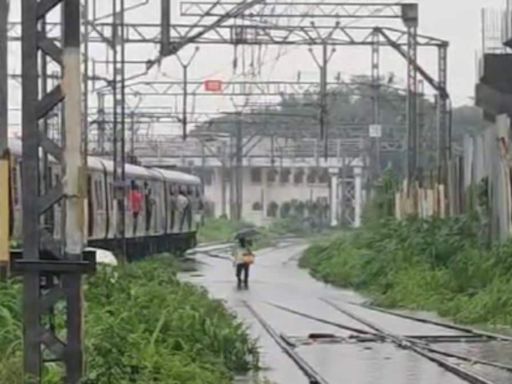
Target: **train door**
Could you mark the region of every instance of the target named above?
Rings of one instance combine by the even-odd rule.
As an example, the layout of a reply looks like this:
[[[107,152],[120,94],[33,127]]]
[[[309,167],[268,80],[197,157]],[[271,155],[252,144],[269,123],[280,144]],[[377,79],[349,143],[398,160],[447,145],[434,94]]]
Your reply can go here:
[[[133,205],[132,196],[134,185],[138,182],[135,180],[130,180],[130,186],[126,189],[125,198],[125,207],[124,205],[125,213],[125,234],[127,238],[135,237],[138,229],[139,217],[135,217],[133,209]]]
[[[178,223],[177,200],[177,186],[173,184],[169,184],[168,188],[169,198],[169,233],[173,233],[177,232]]]
[[[156,199],[155,214],[155,224],[156,232],[160,235],[165,234],[165,195],[161,192],[165,190],[164,182],[161,180],[155,181],[156,189],[156,194],[155,201]]]
[[[155,225],[155,220],[158,214],[158,190],[157,183],[153,180],[148,180],[144,182],[143,194],[144,196],[144,225],[145,233],[149,235],[154,235],[158,233],[158,230]]]
[[[154,224],[158,209],[157,204],[157,190],[156,183],[152,180],[146,180],[143,184],[142,190],[143,200],[143,209],[141,213],[141,227],[143,227],[143,232],[147,235],[153,235],[157,232]]]
[[[153,214],[152,223],[153,230],[156,234],[160,235],[164,233],[164,216],[165,218],[164,211],[164,202],[162,190],[163,190],[163,182],[160,180],[155,180],[153,183],[154,188],[153,191],[153,199],[152,216]]]

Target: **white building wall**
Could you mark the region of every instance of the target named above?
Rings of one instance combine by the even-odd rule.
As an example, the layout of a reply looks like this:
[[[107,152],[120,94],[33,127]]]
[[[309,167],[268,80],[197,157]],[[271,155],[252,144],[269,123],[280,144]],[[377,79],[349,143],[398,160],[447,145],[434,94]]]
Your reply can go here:
[[[319,198],[324,198],[328,200],[330,193],[329,180],[325,183],[307,183],[307,169],[304,175],[304,179],[302,183],[295,183],[293,178],[294,172],[293,168],[291,171],[289,182],[281,182],[278,172],[274,182],[268,181],[268,174],[272,169],[263,167],[261,175],[261,182],[256,182],[251,179],[251,168],[244,168],[243,173],[243,219],[256,225],[265,225],[270,224],[273,218],[267,218],[267,209],[270,203],[275,202],[281,207],[283,203],[290,202],[296,200],[304,202],[311,201],[315,201]],[[205,191],[207,199],[214,204],[214,215],[219,218],[222,214],[222,187],[221,168],[215,168],[211,185],[205,185]],[[226,184],[226,215],[230,217],[230,186],[228,181]],[[262,210],[253,210],[255,203],[260,203]]]

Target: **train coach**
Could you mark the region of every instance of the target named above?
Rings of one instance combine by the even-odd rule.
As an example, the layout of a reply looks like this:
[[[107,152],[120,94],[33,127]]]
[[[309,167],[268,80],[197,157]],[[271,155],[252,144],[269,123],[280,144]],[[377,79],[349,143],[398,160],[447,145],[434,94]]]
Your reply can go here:
[[[123,213],[124,209],[126,248],[126,258],[131,261],[160,252],[182,253],[196,244],[197,231],[202,219],[204,200],[202,183],[198,177],[178,171],[144,167],[128,164],[125,168],[126,184],[122,186],[114,185],[114,162],[97,157],[88,156],[86,223],[84,231],[87,236],[89,247],[109,250],[115,253],[119,252]],[[22,233],[22,220],[21,145],[20,140],[10,140],[10,183],[11,239],[18,242]],[[57,239],[61,237],[61,203],[54,206],[41,220],[41,225]],[[46,176],[48,180],[42,181],[49,188],[59,182],[61,174],[60,164],[49,158]],[[116,199],[115,193],[124,193],[124,199]]]

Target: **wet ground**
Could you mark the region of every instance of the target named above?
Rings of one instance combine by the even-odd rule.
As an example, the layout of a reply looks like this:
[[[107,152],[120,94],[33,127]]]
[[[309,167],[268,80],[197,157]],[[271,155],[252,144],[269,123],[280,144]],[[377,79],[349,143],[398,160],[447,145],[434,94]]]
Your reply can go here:
[[[307,272],[297,267],[297,261],[306,246],[296,243],[288,243],[274,249],[264,250],[257,254],[256,263],[251,270],[250,286],[248,290],[240,290],[236,287],[233,266],[224,251],[213,248],[206,249],[207,253],[198,252],[195,256],[199,263],[199,271],[182,276],[183,278],[205,287],[213,297],[223,300],[250,328],[251,333],[258,338],[261,349],[264,370],[259,374],[274,383],[309,384],[305,376],[269,335],[248,308],[246,302],[278,333],[287,336],[296,342],[296,350],[328,383],[359,384],[406,384],[410,383],[427,384],[454,384],[466,382],[415,353],[386,342],[362,342],[349,339],[353,332],[305,318],[276,307],[278,305],[365,331],[372,331],[359,322],[341,313],[322,300],[326,299],[393,334],[402,335],[456,335],[460,332],[436,326],[416,322],[377,312],[350,303],[363,303],[363,298],[355,292],[330,287],[311,278]],[[433,345],[437,348],[477,358],[512,365],[512,343],[494,342],[479,343],[445,343]],[[456,364],[487,379],[490,383],[503,384],[512,383],[512,373],[502,370],[448,359],[452,364]],[[307,338],[311,333],[326,333],[341,337],[333,343],[312,342]],[[258,383],[258,377],[240,378],[237,383]]]

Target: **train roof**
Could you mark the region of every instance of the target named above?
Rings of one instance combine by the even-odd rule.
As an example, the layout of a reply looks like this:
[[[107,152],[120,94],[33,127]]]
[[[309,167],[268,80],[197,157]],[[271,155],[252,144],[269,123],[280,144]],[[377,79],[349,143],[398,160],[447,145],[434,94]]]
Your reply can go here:
[[[93,156],[88,156],[88,168],[94,170],[102,172],[106,170],[109,174],[114,172],[114,162],[110,160],[105,159]],[[144,178],[151,179],[155,178],[153,174],[146,168],[130,164],[125,164],[125,174],[127,178]]]
[[[187,185],[200,185],[201,181],[198,177],[179,171],[159,169],[160,168],[147,168],[130,164],[125,164],[125,173],[127,178],[140,178],[160,180],[164,179],[166,181],[174,183],[181,183]],[[102,172],[105,171],[112,174],[114,170],[114,165],[113,161],[94,156],[88,156],[88,168],[94,170]],[[9,138],[9,148],[12,154],[18,156],[22,156],[22,144],[20,139],[16,138]]]
[[[199,177],[193,175],[178,171],[172,170],[168,170],[156,168],[149,168],[152,170],[160,174],[167,180],[175,182],[181,182],[187,185],[198,185],[202,183]]]

